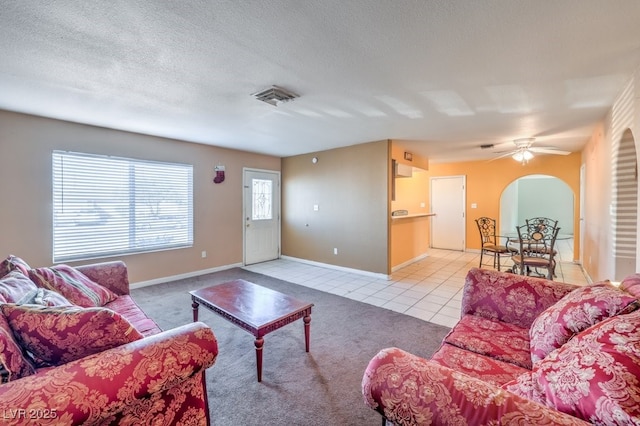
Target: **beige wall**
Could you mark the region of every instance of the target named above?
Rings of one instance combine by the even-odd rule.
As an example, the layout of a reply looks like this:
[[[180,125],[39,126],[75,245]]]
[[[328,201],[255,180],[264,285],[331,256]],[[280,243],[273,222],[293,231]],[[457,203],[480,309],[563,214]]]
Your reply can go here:
[[[377,273],[388,274],[389,210],[389,141],[379,141],[342,148],[284,158],[282,162],[282,254],[301,259]],[[317,164],[312,163],[313,156],[318,158]],[[338,249],[338,255],[333,254],[334,247]],[[314,211],[314,205],[318,205],[318,210]]]
[[[188,163],[194,165],[194,244],[193,248],[126,256],[120,258],[128,264],[131,282],[137,282],[194,272],[242,262],[242,167],[248,167],[280,171],[280,159],[274,157],[83,125],[9,112],[0,111],[0,192],[4,195],[0,211],[0,221],[4,226],[0,246],[0,257],[12,254],[22,257],[33,266],[43,266],[52,264],[52,221],[51,154],[53,150],[66,150],[152,160]],[[214,168],[218,163],[226,166],[226,180],[220,184],[213,184]],[[201,259],[201,251],[207,251],[207,258]]]

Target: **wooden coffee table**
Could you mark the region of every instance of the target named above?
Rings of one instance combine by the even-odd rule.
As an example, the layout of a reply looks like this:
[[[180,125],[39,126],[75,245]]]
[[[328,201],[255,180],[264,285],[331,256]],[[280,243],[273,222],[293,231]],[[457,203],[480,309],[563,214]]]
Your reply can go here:
[[[312,304],[304,302],[287,295],[244,280],[239,279],[217,285],[204,288],[190,292],[192,299],[193,317],[194,321],[198,321],[198,311],[199,305],[203,305],[224,318],[253,335],[255,339],[258,383],[262,378],[262,351],[265,335],[299,319],[303,317],[304,327],[306,352],[309,352],[309,340]]]

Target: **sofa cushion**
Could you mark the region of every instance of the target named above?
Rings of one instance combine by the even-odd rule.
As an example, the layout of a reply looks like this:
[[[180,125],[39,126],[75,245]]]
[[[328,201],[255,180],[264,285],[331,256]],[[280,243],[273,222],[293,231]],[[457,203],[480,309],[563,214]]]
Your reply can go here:
[[[548,308],[538,316],[532,325],[530,332],[531,358],[534,363],[544,358],[553,350],[563,345],[573,336],[583,330],[607,318],[617,314],[634,302],[636,298],[606,282],[576,289],[567,295],[554,305]]]
[[[529,340],[529,329],[520,327],[512,324],[485,318],[474,315],[464,315],[444,340],[447,343],[482,355],[486,355],[499,360],[515,364],[528,369],[532,368]]]
[[[10,381],[33,374],[35,371],[34,367],[29,360],[25,357],[21,348],[15,340],[13,333],[4,315],[0,315],[0,365],[3,371],[2,382]]]
[[[29,270],[29,277],[35,282],[37,286],[59,292],[73,304],[84,307],[99,307],[117,298],[117,295],[110,290],[94,282],[79,271],[67,265],[58,265],[51,267],[45,267]]]
[[[26,295],[33,291],[37,290],[37,285],[19,270],[13,270],[4,275],[0,280],[0,302],[11,303],[16,303]]]
[[[1,307],[16,338],[22,347],[33,355],[35,359],[40,360],[47,365],[59,365],[137,340],[143,337],[129,322],[116,312],[105,308],[84,308],[75,306],[61,307],[47,307],[35,305],[24,305],[6,304]]]
[[[21,272],[26,276],[31,268],[24,260],[14,255],[10,255],[0,263],[0,277],[4,276],[10,272],[15,270],[19,270]]]
[[[511,381],[529,370],[525,369],[514,364],[505,362],[486,356],[474,353],[449,344],[445,343],[438,350],[430,360],[441,365],[493,384],[499,386]]]
[[[534,366],[533,374],[534,386],[537,385],[547,404],[561,411],[589,421],[596,424],[637,424],[640,417],[640,310],[629,314],[619,315],[605,320],[579,334],[557,350],[548,355],[544,360]]]
[[[118,313],[126,319],[144,336],[156,334],[162,331],[153,320],[148,317],[144,312],[129,295],[123,295],[104,306]]]

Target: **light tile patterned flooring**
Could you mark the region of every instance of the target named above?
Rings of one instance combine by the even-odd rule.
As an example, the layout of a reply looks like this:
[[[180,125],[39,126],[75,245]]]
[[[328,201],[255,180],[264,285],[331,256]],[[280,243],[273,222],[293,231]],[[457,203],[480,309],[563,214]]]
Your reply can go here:
[[[376,278],[361,274],[323,267],[286,259],[282,259],[246,266],[245,269],[341,296],[360,301],[409,315],[434,323],[451,327],[459,320],[464,279],[469,269],[478,265],[480,254],[476,253],[431,249],[427,257],[409,265],[393,273],[390,280]],[[583,272],[581,266],[572,262],[573,240],[558,241],[558,261],[555,280],[584,285],[590,282]],[[509,267],[510,260],[503,259],[503,270]]]

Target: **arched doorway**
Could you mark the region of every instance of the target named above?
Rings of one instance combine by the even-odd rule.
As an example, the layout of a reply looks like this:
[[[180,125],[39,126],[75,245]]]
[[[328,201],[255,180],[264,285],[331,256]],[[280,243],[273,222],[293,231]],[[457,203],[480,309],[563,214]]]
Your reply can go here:
[[[560,179],[547,175],[528,175],[519,178],[510,183],[501,194],[500,203],[500,235],[506,235],[515,232],[516,226],[524,224],[527,218],[538,217],[548,217],[558,221],[558,224],[561,228],[562,240],[558,240],[556,245],[560,254],[560,260],[565,262],[574,260],[573,237],[576,231],[574,227],[574,194],[570,186]]]
[[[634,138],[631,130],[627,129],[623,134],[619,144],[614,167],[614,200],[613,231],[614,239],[613,243],[614,251],[615,269],[614,276],[617,281],[636,272],[637,228],[638,196],[638,181],[637,158]]]

